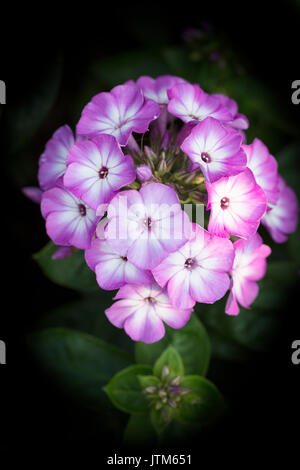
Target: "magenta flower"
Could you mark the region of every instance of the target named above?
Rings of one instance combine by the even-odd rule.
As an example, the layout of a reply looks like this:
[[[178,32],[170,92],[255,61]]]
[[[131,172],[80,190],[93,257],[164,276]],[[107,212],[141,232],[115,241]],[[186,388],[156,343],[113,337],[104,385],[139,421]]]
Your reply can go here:
[[[232,116],[232,120],[227,122],[227,124],[236,129],[240,130],[244,130],[248,129],[249,125],[249,122],[246,116],[238,112],[238,106],[235,100],[232,99],[222,94],[213,94],[210,96],[212,96],[218,99],[220,104],[228,109]]]
[[[168,90],[168,94],[170,101],[168,105],[168,111],[173,115],[179,118],[186,123],[192,121],[201,121],[210,116],[225,122],[227,121],[231,121],[233,117],[227,107],[221,105],[219,99],[216,98],[206,93],[197,85],[192,85],[187,83],[185,84],[179,84]]]
[[[257,231],[261,219],[266,211],[267,203],[266,197],[264,192],[256,182],[251,170],[247,169],[245,171],[234,176],[222,178],[213,183],[206,183],[208,194],[208,202],[207,209],[211,209],[210,217],[208,227],[209,232],[221,237],[229,238],[230,234],[243,238],[248,238]]]
[[[156,280],[161,287],[167,286],[167,288],[171,303],[178,308],[192,308],[196,302],[209,303],[213,303],[224,296],[230,285],[230,280],[228,274],[232,266],[234,254],[233,245],[229,240],[211,235],[204,229],[197,224],[193,224],[193,231],[189,241],[175,253],[171,253],[160,265],[154,268],[152,272]]]
[[[253,173],[257,182],[265,192],[268,203],[275,204],[279,196],[279,182],[277,170],[278,166],[274,157],[269,152],[266,146],[258,139],[256,137],[251,145],[241,145],[247,156],[247,165]]]
[[[228,315],[237,315],[239,312],[239,308],[238,303],[245,308],[249,308],[250,304],[254,301],[258,294],[259,288],[256,282],[264,277],[266,272],[266,258],[271,254],[271,248],[263,243],[261,237],[256,233],[247,240],[239,240],[234,243],[235,256],[231,273],[232,277],[232,285],[230,294],[227,301],[225,310]]]
[[[160,113],[159,105],[151,100],[145,99],[142,92],[139,87],[132,83],[117,86],[109,92],[105,92],[98,94],[92,98],[91,102],[87,104],[83,110],[80,120],[77,126],[77,133],[89,137],[94,137],[100,134],[110,134],[116,138],[121,146],[126,145],[132,132],[143,133],[147,131],[150,122],[158,117]]]
[[[48,235],[56,245],[70,246],[74,246],[81,249],[85,249],[89,248],[99,220],[94,210],[86,206],[82,201],[77,198],[61,184],[60,180],[57,186],[48,190],[43,193],[41,207],[42,214],[46,221],[46,230]]]
[[[188,83],[183,79],[175,76],[166,75],[160,76],[155,79],[148,76],[142,76],[137,80],[137,84],[141,89],[145,97],[152,100],[161,105],[168,104],[169,100],[168,96],[167,91],[176,85],[183,83]]]
[[[235,175],[246,169],[247,160],[245,152],[241,148],[242,137],[239,134],[230,128],[224,126],[217,120],[211,117],[208,117],[194,127],[181,146],[181,148],[190,158],[193,162],[199,165],[207,181],[212,183],[225,176]]]
[[[169,253],[175,251],[188,240],[190,233],[190,224],[188,216],[182,210],[177,194],[171,187],[158,183],[149,183],[141,188],[139,192],[135,190],[124,191],[115,196],[108,208],[108,223],[105,233],[106,238],[111,247],[119,254],[127,257],[130,262],[142,269],[151,269],[158,265]]]
[[[109,202],[120,188],[134,181],[136,177],[134,165],[133,161],[130,155],[124,155],[117,141],[113,136],[103,134],[92,139],[79,142],[72,146],[67,158],[67,169],[64,178],[64,184],[74,195],[82,200],[92,208],[96,210],[98,206]]]
[[[136,174],[139,181],[144,182],[149,180],[153,177],[151,169],[148,165],[138,165],[136,169]]]
[[[298,216],[299,210],[297,198],[295,193],[291,188],[287,186],[283,178],[279,175],[279,197],[275,205],[271,206],[271,210],[266,213],[262,219],[262,223],[268,230],[271,236],[275,242],[280,243],[287,241],[288,235],[296,231],[298,222]]]
[[[154,283],[149,286],[126,285],[120,289],[114,299],[118,299],[112,306],[105,311],[106,316],[113,325],[119,328],[124,328],[125,332],[135,341],[141,341],[147,343],[152,343],[161,339],[165,333],[164,322],[171,327],[177,329],[181,328],[186,324],[190,317],[192,309],[179,309],[172,306],[164,289],[162,289]]]
[[[92,240],[91,247],[85,251],[85,258],[88,265],[95,272],[97,281],[100,287],[106,290],[111,290],[118,289],[126,284],[133,284],[148,285],[153,282],[153,277],[150,271],[143,270],[138,268],[134,265],[125,257],[120,255],[113,250],[104,238],[103,226],[99,231],[97,228],[97,238]]]
[[[68,125],[64,125],[58,129],[47,143],[44,152],[41,156],[39,162],[38,179],[40,187],[44,190],[50,189],[55,186],[58,179],[64,174],[66,167],[66,158],[70,148],[74,143],[75,139],[72,131]]]

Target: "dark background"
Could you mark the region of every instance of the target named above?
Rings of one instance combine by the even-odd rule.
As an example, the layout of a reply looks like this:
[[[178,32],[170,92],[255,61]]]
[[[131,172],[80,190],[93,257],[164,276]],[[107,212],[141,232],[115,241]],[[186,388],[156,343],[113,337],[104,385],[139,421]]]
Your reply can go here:
[[[300,107],[291,103],[291,82],[300,78],[299,54],[300,6],[298,2],[279,2],[263,10],[263,2],[242,2],[231,7],[226,2],[204,5],[159,3],[111,5],[105,9],[101,6],[82,4],[63,9],[63,5],[45,4],[38,12],[37,7],[6,14],[6,29],[2,31],[0,77],[7,85],[7,105],[1,106],[2,216],[2,295],[0,323],[0,338],[7,343],[7,365],[0,367],[1,410],[5,410],[6,418],[0,445],[6,440],[13,450],[24,443],[29,451],[37,445],[54,452],[63,445],[67,447],[78,440],[82,446],[98,450],[106,441],[100,430],[96,439],[92,428],[98,426],[90,416],[78,410],[52,388],[36,366],[25,344],[25,335],[33,330],[42,310],[49,309],[72,297],[72,293],[53,284],[43,276],[30,257],[47,243],[39,208],[24,197],[20,191],[21,185],[35,185],[38,159],[47,140],[57,127],[67,122],[75,99],[91,63],[95,59],[102,60],[131,51],[181,44],[183,31],[188,27],[203,28],[203,22],[210,23],[219,36],[224,38],[243,59],[248,71],[267,86],[285,115],[300,129]],[[194,448],[194,460],[207,453],[213,460],[219,452],[226,461],[236,460],[236,448],[244,449],[246,458],[263,455],[268,458],[284,451],[291,459],[299,440],[300,410],[299,402],[300,368],[291,363],[291,342],[300,338],[299,305],[297,288],[286,297],[280,333],[268,354],[256,357],[248,364],[242,376],[232,412],[220,425],[189,444]],[[57,96],[30,143],[30,164],[26,165],[26,152],[18,150],[18,132],[8,122],[23,103],[30,103],[43,80],[52,74],[56,66],[61,72]],[[114,448],[114,443],[109,442],[105,448]],[[99,466],[104,455],[99,458]]]

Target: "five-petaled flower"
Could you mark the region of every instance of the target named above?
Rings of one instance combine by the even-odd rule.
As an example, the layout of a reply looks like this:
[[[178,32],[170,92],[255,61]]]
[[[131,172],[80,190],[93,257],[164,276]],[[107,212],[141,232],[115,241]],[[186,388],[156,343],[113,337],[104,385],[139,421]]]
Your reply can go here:
[[[135,180],[136,175],[133,161],[130,155],[124,155],[117,141],[113,136],[103,134],[88,140],[78,142],[71,147],[67,159],[67,169],[64,178],[64,185],[76,196],[81,199],[92,208],[96,210],[99,205],[107,203],[111,200],[120,188],[127,185]]]
[[[243,238],[247,238],[256,232],[261,219],[266,212],[267,204],[265,193],[256,182],[251,170],[247,169],[245,171],[234,176],[224,177],[213,183],[206,183],[208,194],[208,202],[207,209],[211,209],[210,217],[208,227],[208,231],[218,236],[227,238],[231,235],[237,236]]]
[[[231,269],[232,281],[231,291],[226,304],[226,313],[230,315],[237,315],[239,311],[238,303],[245,308],[249,308],[250,304],[254,301],[258,293],[259,289],[257,282],[256,282],[264,277],[266,272],[266,258],[270,255],[271,251],[270,247],[262,243],[261,237],[256,233],[247,240],[239,240],[233,243],[235,253],[232,270]]]
[[[106,290],[111,290],[118,289],[126,284],[131,284],[148,285],[153,281],[153,277],[150,271],[141,269],[130,262],[126,256],[122,256],[113,250],[107,242],[104,236],[105,223],[97,232],[96,238],[92,240],[91,247],[85,251],[85,259],[89,267],[95,272],[97,281],[100,287]]]
[[[85,249],[89,248],[96,229],[99,218],[94,210],[86,205],[83,201],[80,200],[64,187],[60,179],[55,187],[44,192],[42,196],[41,209],[43,217],[46,219],[46,229],[49,236],[57,245],[70,246],[74,246],[81,249]]]
[[[146,343],[152,343],[161,339],[165,333],[164,322],[171,327],[175,329],[181,328],[186,324],[190,317],[192,309],[182,309],[172,306],[165,290],[159,287],[155,282],[149,286],[127,285],[121,287],[114,299],[118,301],[105,311],[105,313],[111,323],[119,328],[124,328],[125,332],[135,341],[142,341]]]
[[[132,132],[143,133],[147,131],[150,122],[158,117],[160,113],[159,105],[151,100],[145,99],[140,88],[133,83],[116,86],[109,92],[103,92],[93,97],[90,103],[87,104],[83,110],[80,120],[77,126],[77,133],[84,136],[93,137],[103,134],[109,134],[115,136],[121,146],[126,145]]]
[[[209,117],[194,127],[189,135],[183,142],[181,149],[189,156],[193,163],[198,164],[207,182],[213,183],[222,177],[237,174],[246,169],[247,160],[245,152],[241,148],[242,139],[240,135],[231,128],[225,127],[216,119]]]
[[[187,241],[190,233],[190,223],[187,215],[182,209],[177,194],[171,187],[158,183],[149,183],[138,191],[134,190],[124,191],[115,196],[109,205],[107,214],[108,222],[105,232],[108,243],[114,250],[140,268],[145,269],[151,269],[158,265],[169,253],[177,250]]]
[[[228,273],[232,266],[234,253],[231,241],[211,235],[204,229],[197,224],[193,224],[191,236],[189,241],[175,253],[171,253],[163,262],[152,271],[156,280],[161,287],[167,286],[168,293],[172,304],[179,308],[192,308],[196,302],[207,303],[213,303],[223,297],[228,289],[230,284]]]
[[[51,138],[47,143],[44,151],[39,160],[38,180],[40,186],[43,190],[47,190],[55,186],[57,181],[65,172],[67,154],[75,141],[73,133],[69,126],[65,125],[57,129]]]
[[[168,90],[168,95],[170,100],[168,106],[168,111],[173,115],[179,118],[186,123],[192,121],[201,121],[210,116],[225,122],[231,121],[233,117],[229,109],[221,104],[220,100],[206,93],[197,85],[192,85],[187,83],[185,84],[179,84]]]
[[[299,210],[298,201],[295,193],[291,188],[287,186],[283,178],[279,176],[279,196],[275,205],[270,205],[270,210],[264,216],[261,223],[267,228],[271,236],[276,243],[282,243],[288,240],[288,235],[296,231],[298,222],[298,216]]]

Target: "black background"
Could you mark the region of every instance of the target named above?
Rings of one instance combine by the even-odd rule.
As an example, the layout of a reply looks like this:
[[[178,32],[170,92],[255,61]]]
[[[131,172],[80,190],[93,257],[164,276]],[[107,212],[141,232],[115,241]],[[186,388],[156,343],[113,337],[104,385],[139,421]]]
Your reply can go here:
[[[60,95],[72,96],[72,90],[77,89],[90,56],[106,57],[111,54],[161,43],[177,44],[185,27],[196,27],[204,20],[210,21],[245,58],[253,74],[267,84],[287,112],[300,124],[300,107],[291,103],[291,82],[300,78],[299,52],[300,11],[293,2],[280,2],[264,8],[263,2],[239,2],[234,7],[225,2],[208,5],[187,3],[179,4],[161,3],[128,3],[120,5],[112,2],[104,8],[99,4],[81,4],[69,6],[46,4],[39,8],[26,6],[23,11],[18,7],[2,17],[0,78],[7,83],[7,107],[15,103],[37,86],[41,70],[45,71],[59,50],[64,61],[64,72]],[[24,344],[24,338],[38,317],[40,304],[45,302],[50,306],[68,298],[68,292],[47,280],[31,260],[31,255],[45,244],[47,237],[41,229],[42,221],[38,207],[26,200],[12,184],[6,168],[15,162],[5,161],[5,145],[1,152],[2,182],[2,263],[0,337],[7,343],[7,366],[0,366],[1,445],[6,441],[11,452],[25,444],[30,459],[35,453],[37,447],[47,449],[47,455],[55,455],[62,446],[66,452],[74,452],[87,447],[99,453],[98,462],[100,466],[109,448],[118,452],[113,443],[105,443],[105,436],[100,436],[96,443],[86,440],[78,446],[68,443],[68,426],[80,419],[83,427],[89,425],[86,416],[74,416],[74,411],[63,398],[50,388],[38,371]],[[235,461],[244,467],[244,461],[253,457],[259,462],[262,456],[272,460],[283,452],[287,460],[293,458],[299,442],[300,410],[300,367],[291,363],[291,342],[300,338],[299,304],[296,291],[294,296],[286,299],[286,321],[273,351],[262,360],[247,365],[247,373],[256,378],[250,386],[248,382],[243,392],[249,405],[241,408],[238,401],[230,416],[217,428],[191,443],[194,459],[200,461],[205,454],[213,459],[217,456],[228,464]],[[52,112],[54,129],[59,126],[65,109],[61,107],[58,116]],[[68,416],[69,424],[61,426],[61,415]],[[237,450],[243,449],[243,460],[238,459]],[[44,137],[42,132],[37,145],[37,153]],[[5,144],[5,128],[0,142]],[[183,449],[177,449],[177,453],[183,453]]]

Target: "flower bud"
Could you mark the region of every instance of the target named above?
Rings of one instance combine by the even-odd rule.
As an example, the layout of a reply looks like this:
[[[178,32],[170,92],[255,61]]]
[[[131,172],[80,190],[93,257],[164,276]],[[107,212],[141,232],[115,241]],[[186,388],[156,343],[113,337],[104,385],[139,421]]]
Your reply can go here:
[[[167,378],[168,374],[169,376],[170,371],[167,365],[164,365],[162,369],[162,373],[161,378],[163,379]]]
[[[157,392],[157,388],[154,386],[149,386],[145,388],[144,391],[145,393],[150,394],[155,394],[153,393]]]
[[[147,165],[139,165],[136,169],[136,174],[139,181],[144,182],[150,180],[152,177],[152,172],[149,166]]]

